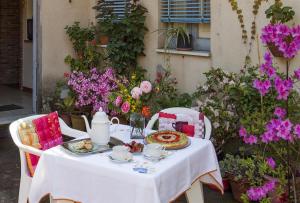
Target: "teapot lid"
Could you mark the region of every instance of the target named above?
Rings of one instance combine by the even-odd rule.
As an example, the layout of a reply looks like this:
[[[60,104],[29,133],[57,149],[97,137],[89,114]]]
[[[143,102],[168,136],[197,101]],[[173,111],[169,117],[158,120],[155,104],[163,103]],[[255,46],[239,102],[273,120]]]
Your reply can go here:
[[[108,118],[107,114],[103,111],[102,107],[100,107],[99,111],[95,113],[95,116],[94,114],[92,122],[103,123],[110,121],[108,119]]]

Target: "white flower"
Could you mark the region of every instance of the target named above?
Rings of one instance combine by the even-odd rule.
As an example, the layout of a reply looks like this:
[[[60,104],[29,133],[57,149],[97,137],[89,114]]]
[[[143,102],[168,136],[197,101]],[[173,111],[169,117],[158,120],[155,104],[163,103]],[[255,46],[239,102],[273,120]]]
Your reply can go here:
[[[235,83],[232,79],[229,83],[230,85],[234,85]]]
[[[141,88],[142,92],[146,93],[146,94],[151,92],[152,90],[152,84],[148,81],[142,81],[140,85],[140,90]]]
[[[228,83],[228,78],[224,78],[223,81],[224,83]]]
[[[216,111],[213,111],[216,118],[217,117],[219,116],[219,111],[218,110],[214,110]]]
[[[204,85],[203,88],[204,91],[207,91],[208,90],[208,86],[206,85]]]
[[[220,127],[220,124],[218,122],[214,122],[213,125],[214,128],[216,128]]]
[[[134,87],[131,91],[131,94],[132,98],[137,99],[139,99],[142,94],[142,90],[138,87]]]

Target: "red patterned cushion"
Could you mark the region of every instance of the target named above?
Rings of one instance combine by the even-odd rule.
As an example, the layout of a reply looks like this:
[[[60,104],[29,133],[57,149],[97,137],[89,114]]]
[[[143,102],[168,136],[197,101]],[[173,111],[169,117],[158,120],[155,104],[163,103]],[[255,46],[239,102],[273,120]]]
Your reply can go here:
[[[62,135],[61,131],[57,112],[54,112],[47,115],[33,120],[32,123],[34,125],[30,125],[32,129],[30,129],[26,125],[26,129],[22,123],[19,129],[19,133],[23,144],[26,144],[31,146],[42,150],[46,150],[50,148],[54,147],[62,143]],[[33,176],[36,167],[38,163],[39,157],[25,152],[28,168],[31,176]],[[29,137],[24,137],[28,134]],[[30,144],[27,144],[29,141],[30,139]]]
[[[197,114],[193,115],[187,114],[171,114],[163,112],[159,112],[159,130],[174,130],[182,132],[187,134],[188,136],[200,138],[204,138],[205,130],[204,118],[204,114],[202,113]]]
[[[45,116],[38,118],[32,121],[35,127],[37,135],[38,133],[40,144],[41,144],[42,150],[46,150],[55,146],[62,144],[62,137],[61,130],[59,124],[58,115],[56,111]]]

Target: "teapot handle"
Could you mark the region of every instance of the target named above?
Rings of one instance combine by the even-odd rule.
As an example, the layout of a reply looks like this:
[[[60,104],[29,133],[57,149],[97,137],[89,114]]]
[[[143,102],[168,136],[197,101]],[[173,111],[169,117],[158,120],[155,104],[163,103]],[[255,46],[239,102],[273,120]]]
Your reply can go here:
[[[117,124],[119,125],[120,123],[119,119],[117,117],[113,117],[110,122],[111,126],[113,124],[113,120],[117,120]]]

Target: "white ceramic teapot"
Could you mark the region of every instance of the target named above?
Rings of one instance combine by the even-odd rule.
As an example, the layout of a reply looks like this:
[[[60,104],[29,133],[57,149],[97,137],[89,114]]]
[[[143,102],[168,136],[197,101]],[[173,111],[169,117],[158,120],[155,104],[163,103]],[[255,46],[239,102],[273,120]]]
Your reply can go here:
[[[93,142],[100,145],[107,145],[110,139],[110,124],[111,126],[113,120],[117,120],[117,124],[119,124],[119,120],[117,117],[113,117],[110,122],[107,115],[100,107],[100,110],[94,114],[91,124],[91,128],[85,115],[81,116],[83,117],[85,121],[86,127],[88,134]]]

